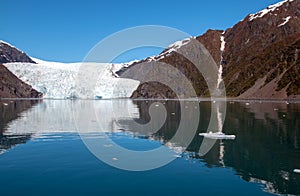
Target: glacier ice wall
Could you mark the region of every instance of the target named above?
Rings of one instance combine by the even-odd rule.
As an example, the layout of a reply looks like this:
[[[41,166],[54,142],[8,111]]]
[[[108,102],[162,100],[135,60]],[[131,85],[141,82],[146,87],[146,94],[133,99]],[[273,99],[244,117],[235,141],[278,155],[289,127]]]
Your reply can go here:
[[[63,63],[42,61],[38,59],[32,58],[38,64],[26,63],[8,63],[4,65],[14,74],[23,81],[30,85],[38,91],[43,93],[45,98],[61,99],[72,98],[94,99],[97,98],[128,98],[139,85],[139,81],[129,79],[119,78],[115,72],[122,68],[122,67],[126,65],[120,64],[98,63],[95,70],[97,73],[101,73],[92,89],[89,89],[89,93],[83,92],[78,92],[78,77],[79,70],[86,64],[82,63]]]

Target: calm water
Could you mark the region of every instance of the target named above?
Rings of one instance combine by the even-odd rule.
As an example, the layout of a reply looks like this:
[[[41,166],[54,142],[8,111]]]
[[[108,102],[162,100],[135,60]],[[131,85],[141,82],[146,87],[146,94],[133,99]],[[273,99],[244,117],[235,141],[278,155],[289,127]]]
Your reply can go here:
[[[293,169],[300,168],[300,103],[261,103],[231,102],[213,103],[204,101],[200,102],[182,102],[183,110],[179,102],[173,101],[154,103],[147,101],[115,100],[84,101],[56,100],[45,100],[43,101],[0,101],[0,108],[0,176],[0,195],[42,195],[64,194],[81,195],[88,194],[117,195],[121,194],[126,195],[224,195],[240,194],[247,195],[289,194],[300,195],[300,174],[294,173]],[[123,170],[110,166],[97,158],[87,147],[83,141],[103,142],[103,134],[111,139],[110,143],[105,143],[102,149],[109,149],[116,144],[130,150],[139,151],[149,151],[163,146],[174,153],[175,160],[164,166],[153,170],[136,172]],[[216,129],[220,129],[227,134],[232,134],[236,136],[235,140],[213,140],[211,149],[204,155],[199,153],[204,138],[197,133],[206,131],[211,117],[215,114],[214,110],[218,112],[215,119],[217,125]],[[182,126],[188,135],[192,129],[198,107],[200,107],[200,115],[197,120],[197,128],[192,141],[188,143],[178,140],[172,140],[183,118],[192,120]],[[118,155],[104,154],[110,151],[103,150],[103,156],[113,156],[113,161],[117,163],[121,161]],[[155,113],[155,108],[165,108],[166,115],[161,115],[161,111]],[[227,104],[226,118],[219,108]],[[224,126],[219,127],[221,118],[225,118]],[[160,124],[159,129],[152,132],[151,128]],[[151,103],[154,113],[149,114]]]

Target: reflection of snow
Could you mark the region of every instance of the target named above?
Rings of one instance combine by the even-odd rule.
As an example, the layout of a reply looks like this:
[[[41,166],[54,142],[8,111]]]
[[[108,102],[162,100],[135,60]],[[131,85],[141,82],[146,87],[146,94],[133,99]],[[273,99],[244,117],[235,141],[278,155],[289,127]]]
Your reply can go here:
[[[168,142],[164,144],[166,146],[171,149],[178,155],[183,153],[184,151],[185,153],[185,148],[179,145],[173,144],[175,143]]]
[[[45,136],[46,133],[75,133],[79,132],[83,134],[88,133],[120,132],[116,123],[117,120],[125,118],[139,118],[137,107],[129,100],[119,99],[121,100],[108,100],[90,101],[82,100],[69,101],[63,100],[45,100],[25,112],[21,113],[21,117],[9,123],[5,135],[19,135],[30,133],[34,134],[34,137]]]
[[[266,192],[273,193],[273,194],[278,192],[276,190],[273,183],[263,180],[252,177],[251,176],[249,182],[255,183],[259,183],[264,185],[264,189]]]
[[[225,149],[224,145],[222,141],[220,141],[220,145],[219,152],[220,153],[219,158],[219,163],[224,167],[225,166],[224,159]]]

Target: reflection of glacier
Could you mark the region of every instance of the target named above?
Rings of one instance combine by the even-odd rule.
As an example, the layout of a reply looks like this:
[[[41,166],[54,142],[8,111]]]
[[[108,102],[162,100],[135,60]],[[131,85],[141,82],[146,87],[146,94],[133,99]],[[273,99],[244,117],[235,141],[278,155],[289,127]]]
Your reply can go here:
[[[72,98],[76,97],[93,99],[96,97],[108,98],[125,97],[130,97],[132,93],[138,86],[140,82],[130,79],[118,78],[116,72],[122,68],[129,65],[123,64],[95,64],[94,68],[91,72],[99,73],[96,79],[97,83],[90,88],[91,93],[85,94],[87,92],[78,92],[77,86],[81,82],[76,83],[79,69],[81,71],[84,66],[88,67],[89,63],[66,63],[48,62],[33,58],[38,64],[26,63],[7,63],[5,66],[19,78],[32,86],[38,91],[43,93],[45,98],[60,98],[58,99]],[[87,77],[87,81],[91,81]]]
[[[90,100],[68,100],[70,101],[62,100],[44,100],[26,112],[23,112],[20,118],[9,123],[7,127],[8,127],[5,133],[6,135],[25,134],[29,133],[38,136],[45,133],[66,132],[76,132],[78,131],[83,133],[100,132],[115,132],[120,131],[116,122],[121,119],[138,117],[138,111],[135,105],[129,100],[119,99],[121,100],[100,100],[96,101]],[[84,127],[84,129],[75,129],[79,127]]]

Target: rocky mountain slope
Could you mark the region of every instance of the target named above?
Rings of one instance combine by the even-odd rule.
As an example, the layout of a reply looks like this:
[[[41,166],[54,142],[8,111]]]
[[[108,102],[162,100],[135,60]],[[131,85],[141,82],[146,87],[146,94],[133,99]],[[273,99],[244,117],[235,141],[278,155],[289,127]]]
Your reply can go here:
[[[38,98],[42,97],[42,94],[35,90],[29,85],[25,83],[22,81],[7,69],[2,63],[15,62],[26,62],[35,63],[34,61],[23,52],[20,51],[7,43],[0,41],[0,98]]]
[[[18,78],[7,69],[4,65],[0,64],[0,98],[38,98],[42,97],[42,94],[35,90],[29,85],[25,83]]]
[[[0,63],[18,62],[24,62],[35,63],[34,61],[23,52],[11,45],[10,44],[0,40]]]
[[[249,98],[277,98],[281,99],[290,98],[300,98],[300,60],[299,56],[300,48],[300,0],[285,0],[269,7],[255,14],[251,14],[235,25],[225,31],[217,30],[209,30],[202,35],[195,38],[205,46],[217,65],[221,65],[220,70],[226,89],[226,93],[228,97]],[[179,69],[192,83],[198,96],[209,96],[207,85],[202,75],[193,68],[194,64],[174,50],[173,50],[167,55],[162,55],[167,52],[165,50],[158,56],[146,59],[140,62],[153,61],[165,62]],[[168,87],[156,82],[147,82],[140,85],[137,90],[133,93],[132,97],[137,98],[175,98],[176,96]],[[138,65],[137,63],[130,66]]]

